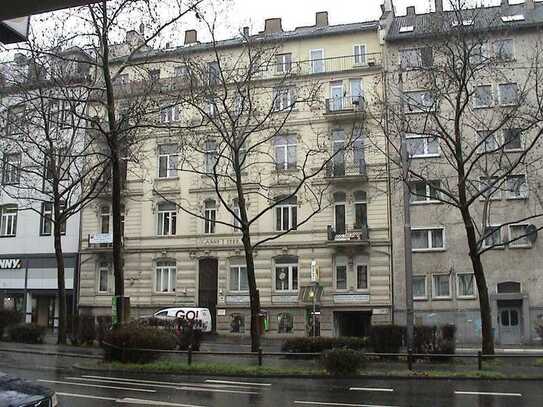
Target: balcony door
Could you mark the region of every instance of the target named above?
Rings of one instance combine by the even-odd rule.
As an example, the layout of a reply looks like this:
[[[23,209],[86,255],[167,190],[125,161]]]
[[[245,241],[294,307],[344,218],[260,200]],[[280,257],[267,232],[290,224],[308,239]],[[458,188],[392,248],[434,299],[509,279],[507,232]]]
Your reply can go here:
[[[342,81],[335,81],[330,83],[330,88],[329,111],[338,111],[342,109],[343,101],[343,85]]]

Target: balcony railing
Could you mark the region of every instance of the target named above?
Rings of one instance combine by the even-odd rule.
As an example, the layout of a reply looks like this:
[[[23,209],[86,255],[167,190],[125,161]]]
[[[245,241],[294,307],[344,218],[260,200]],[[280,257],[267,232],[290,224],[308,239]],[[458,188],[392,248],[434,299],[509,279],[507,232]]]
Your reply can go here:
[[[352,163],[346,163],[345,161],[335,162],[333,161],[328,164],[326,168],[326,176],[331,178],[348,177],[366,176],[366,163],[364,159],[361,159]]]
[[[334,97],[326,99],[326,114],[335,113],[359,112],[363,111],[365,102],[364,98],[361,96],[345,96],[341,97]]]
[[[344,228],[344,230],[336,231],[332,225],[328,225],[327,230],[327,238],[328,242],[332,242],[338,244],[342,244],[342,243],[351,245],[354,244],[366,244],[369,240],[369,234],[367,225],[355,225],[351,228]]]

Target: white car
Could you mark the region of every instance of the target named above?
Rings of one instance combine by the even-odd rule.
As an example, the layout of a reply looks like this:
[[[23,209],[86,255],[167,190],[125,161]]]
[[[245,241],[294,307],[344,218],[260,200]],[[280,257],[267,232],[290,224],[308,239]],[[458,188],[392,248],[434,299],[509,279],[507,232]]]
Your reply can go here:
[[[209,309],[205,308],[172,307],[163,309],[156,312],[153,317],[161,319],[170,319],[179,318],[194,321],[194,329],[200,330],[203,332],[212,332],[212,318]]]

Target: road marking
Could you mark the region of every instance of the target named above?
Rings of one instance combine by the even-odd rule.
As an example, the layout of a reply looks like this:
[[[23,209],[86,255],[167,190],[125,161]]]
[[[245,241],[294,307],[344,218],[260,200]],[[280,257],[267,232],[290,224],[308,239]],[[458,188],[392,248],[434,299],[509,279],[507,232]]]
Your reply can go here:
[[[77,386],[91,387],[100,388],[106,388],[120,390],[134,391],[152,393],[156,393],[156,390],[148,389],[143,389],[129,388],[112,386],[98,385],[91,384],[77,383],[63,381],[59,381],[39,379],[38,381],[41,382],[48,383],[61,384]]]
[[[253,391],[230,390],[226,389],[209,388],[201,387],[195,387],[184,386],[180,387],[176,387],[176,389],[180,390],[193,391],[208,392],[225,393],[242,394],[251,395],[256,395],[260,393]]]
[[[350,387],[349,390],[352,391],[365,391],[384,392],[394,392],[394,389],[390,388],[376,388],[358,387]]]
[[[171,382],[157,381],[137,379],[123,378],[104,376],[86,375],[82,375],[81,380],[84,378],[100,379],[104,379],[104,381],[112,381],[127,382],[135,384],[142,384],[142,383],[163,385],[182,386],[209,387],[230,388],[253,389],[250,387],[246,386],[223,384],[211,384],[191,382]]]
[[[119,404],[127,404],[150,405],[155,405],[177,407],[206,407],[204,406],[193,405],[185,404],[173,403],[169,402],[152,400],[143,399],[125,398],[120,399],[100,396],[87,395],[74,393],[69,393],[57,392],[57,396],[66,397],[83,398],[109,401],[113,401]]]
[[[311,405],[333,406],[342,407],[398,407],[396,406],[374,405],[361,404],[339,403],[329,402],[307,401],[294,401],[294,404]]]
[[[214,380],[208,379],[204,381],[207,383],[227,384],[247,385],[254,386],[263,386],[268,387],[272,385],[273,384],[265,383],[245,382],[228,381],[224,380]]]
[[[479,395],[500,396],[507,396],[518,397],[522,397],[522,393],[512,393],[492,392],[486,392],[466,391],[456,391],[453,393],[460,395]]]

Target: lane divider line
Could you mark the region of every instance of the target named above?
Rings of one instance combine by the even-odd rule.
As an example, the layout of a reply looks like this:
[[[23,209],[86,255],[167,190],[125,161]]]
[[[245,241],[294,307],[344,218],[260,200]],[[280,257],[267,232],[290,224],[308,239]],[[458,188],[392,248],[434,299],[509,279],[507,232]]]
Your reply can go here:
[[[82,394],[72,393],[56,392],[57,395],[63,397],[82,398],[98,400],[111,401],[120,404],[128,404],[151,405],[167,406],[176,407],[206,407],[206,406],[183,404],[153,400],[142,399],[126,398],[121,399],[108,397]]]
[[[522,393],[512,393],[492,392],[487,392],[467,391],[454,391],[454,394],[463,395],[478,395],[499,396],[505,396],[518,397],[522,397]]]
[[[119,390],[133,391],[151,393],[156,393],[156,390],[148,389],[141,389],[131,388],[112,386],[100,385],[94,384],[76,383],[72,382],[62,381],[49,380],[39,379],[38,382],[50,383],[55,384],[60,384],[78,386],[88,387],[101,388],[105,388]]]
[[[309,405],[331,406],[344,407],[398,407],[398,406],[376,405],[361,404],[343,403],[328,402],[310,401],[294,401],[294,404]]]
[[[211,384],[192,382],[174,382],[158,381],[137,379],[123,378],[104,376],[86,375],[82,375],[78,380],[88,380],[108,382],[120,382],[126,384],[152,385],[155,384],[159,385],[184,386],[205,387],[222,388],[245,389],[253,389],[252,387],[246,386],[235,385],[219,384]]]
[[[206,379],[205,382],[207,383],[228,384],[246,385],[253,386],[259,386],[268,387],[273,385],[269,383],[248,382],[227,381],[225,380],[216,380]]]
[[[352,391],[360,391],[387,392],[394,392],[394,389],[390,388],[379,388],[359,387],[350,387],[349,390]]]

